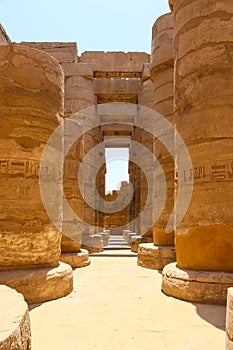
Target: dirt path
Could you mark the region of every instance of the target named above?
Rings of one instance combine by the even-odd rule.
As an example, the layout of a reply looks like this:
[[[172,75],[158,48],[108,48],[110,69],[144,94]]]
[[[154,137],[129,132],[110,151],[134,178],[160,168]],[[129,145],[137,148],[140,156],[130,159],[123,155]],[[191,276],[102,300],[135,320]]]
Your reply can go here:
[[[166,296],[160,291],[161,277],[160,272],[137,267],[136,257],[93,257],[90,267],[74,270],[75,282],[75,291],[65,298],[35,306],[30,310],[33,338],[33,350],[130,350],[223,350],[225,334],[224,330],[225,318],[225,307],[183,302]]]

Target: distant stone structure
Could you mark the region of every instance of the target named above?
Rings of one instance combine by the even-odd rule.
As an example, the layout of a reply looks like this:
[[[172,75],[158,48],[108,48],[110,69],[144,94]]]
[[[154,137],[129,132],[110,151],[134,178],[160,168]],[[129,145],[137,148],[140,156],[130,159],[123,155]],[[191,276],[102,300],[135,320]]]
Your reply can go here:
[[[106,212],[105,217],[104,226],[106,229],[110,229],[114,228],[114,234],[117,234],[122,235],[122,228],[119,230],[116,228],[124,226],[123,230],[128,228],[129,208],[129,200],[128,196],[129,194],[128,190],[129,184],[127,181],[121,181],[121,186],[119,190],[114,190],[111,192],[106,194],[105,199],[110,202],[114,202],[118,197],[122,198],[121,203],[124,208],[124,209],[112,214],[107,214]]]

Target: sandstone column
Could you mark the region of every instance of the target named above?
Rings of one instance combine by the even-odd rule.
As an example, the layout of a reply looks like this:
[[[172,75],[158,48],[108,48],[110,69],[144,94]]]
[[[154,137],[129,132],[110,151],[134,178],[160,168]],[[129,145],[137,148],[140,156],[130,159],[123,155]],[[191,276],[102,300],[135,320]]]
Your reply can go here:
[[[178,174],[181,181],[187,181],[193,178],[194,188],[191,202],[185,217],[177,229],[176,238],[177,265],[169,265],[164,269],[163,286],[165,293],[187,300],[195,301],[220,303],[226,301],[226,290],[228,286],[233,285],[233,248],[232,211],[231,204],[233,193],[233,168],[232,164],[233,130],[233,111],[232,107],[233,87],[233,68],[232,64],[233,52],[232,47],[233,3],[227,0],[217,1],[196,0],[191,2],[187,0],[174,0],[175,54],[175,109],[176,127],[183,138],[189,151],[193,165],[193,169],[186,169],[183,174]],[[180,150],[176,148],[178,163]]]
[[[152,108],[161,115],[167,119],[170,123],[174,124],[173,100],[174,96],[174,86],[173,82],[174,66],[173,33],[173,13],[167,13],[157,19],[153,27],[152,34],[151,79],[154,83],[153,104]],[[175,260],[174,237],[174,232],[166,233],[166,226],[174,206],[174,162],[169,152],[161,143],[161,142],[153,137],[152,140],[151,150],[155,155],[163,169],[166,178],[167,196],[163,212],[153,228],[153,243],[144,243],[139,246],[138,255],[138,265],[149,268],[156,269],[161,269],[167,264]],[[171,144],[173,146],[174,134],[170,134]],[[156,203],[161,201],[159,193],[156,197]],[[159,135],[163,137],[163,130],[158,130]],[[160,180],[159,178],[155,178],[155,186]]]
[[[92,225],[97,224],[95,215],[95,211],[86,204],[84,199],[81,194],[78,186],[77,177],[79,167],[86,153],[90,151],[91,148],[99,142],[100,137],[99,130],[91,130],[86,133],[84,132],[82,136],[72,147],[68,155],[65,164],[67,164],[67,170],[65,173],[64,181],[67,182],[70,194],[69,201],[72,201],[72,208],[87,225],[84,223],[77,225],[77,235],[79,231],[83,236],[83,243],[81,251],[77,243],[72,241],[63,235],[62,240],[62,257],[63,261],[69,262],[74,267],[80,267],[88,265],[90,262],[86,248],[90,251],[92,249],[90,240],[100,241],[102,237],[91,237],[95,232],[90,232],[88,222]],[[92,106],[95,104],[95,99],[93,87],[93,72],[91,64],[85,63],[63,62],[62,65],[65,75],[65,115],[68,117],[75,113]],[[84,193],[88,191],[93,191],[93,178],[89,177],[84,180],[83,186],[85,186]],[[69,132],[73,133],[72,126]],[[80,127],[82,122],[78,120]],[[86,180],[90,178],[90,182]],[[100,250],[102,251],[102,246]]]
[[[27,47],[16,45],[0,46],[1,73],[0,88],[0,177],[1,181],[0,204],[0,218],[1,222],[0,239],[0,283],[13,288],[22,293],[28,302],[39,302],[64,296],[72,290],[72,271],[70,265],[59,263],[61,235],[51,222],[45,210],[40,196],[39,177],[41,157],[45,146],[50,136],[62,119],[63,113],[63,72],[57,61],[46,54]],[[59,177],[58,169],[53,167],[53,158],[49,164],[43,164],[42,172],[46,182],[56,182]]]

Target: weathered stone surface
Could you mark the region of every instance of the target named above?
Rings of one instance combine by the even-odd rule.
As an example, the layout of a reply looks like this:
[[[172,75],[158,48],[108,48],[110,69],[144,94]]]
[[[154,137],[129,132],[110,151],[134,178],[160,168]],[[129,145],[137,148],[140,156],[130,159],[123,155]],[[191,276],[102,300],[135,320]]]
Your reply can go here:
[[[203,303],[225,304],[227,297],[227,290],[229,287],[233,287],[233,274],[229,273],[209,271],[197,271],[179,268],[176,263],[172,263],[165,266],[163,270],[162,287],[163,292],[168,295],[184,300]]]
[[[191,177],[194,181],[194,188],[191,201],[186,215],[177,231],[176,243],[178,266],[182,268],[186,268],[233,272],[232,255],[233,248],[232,241],[232,212],[231,205],[233,190],[232,163],[233,129],[231,104],[233,87],[233,69],[232,62],[233,54],[232,45],[233,3],[226,0],[220,2],[216,0],[206,2],[202,0],[197,0],[191,3],[187,0],[176,0],[174,4],[175,34],[175,88],[176,126],[183,138],[189,151],[194,168],[185,170],[184,181],[192,171]],[[178,167],[180,165],[179,154],[179,149],[177,148]]]
[[[151,72],[151,68],[150,63],[144,63],[143,65],[141,79],[142,79],[142,83],[143,82],[150,79]]]
[[[226,335],[226,345],[225,349],[228,350],[233,350],[233,341],[231,341]]]
[[[103,241],[103,245],[105,248],[108,244],[109,238],[109,233],[107,232],[99,232],[98,235],[99,233],[102,237]]]
[[[54,268],[38,268],[13,271],[0,271],[0,284],[4,284],[11,288],[16,289],[19,293],[23,294],[25,299],[29,304],[43,302],[60,298],[70,293],[73,289],[73,279],[72,268],[68,265],[60,262],[58,266]]]
[[[153,82],[149,79],[146,79],[148,80],[143,81],[140,93],[138,99],[139,106],[140,105],[142,105],[149,108],[153,109],[154,103],[154,86]]]
[[[103,242],[103,239],[101,235],[99,234],[96,234],[92,235],[83,235],[82,244],[82,248],[87,250],[90,252],[88,253],[101,252],[104,250]]]
[[[131,241],[132,237],[136,235],[136,233],[131,231],[132,230],[123,230],[123,236],[126,242],[130,247],[131,245]]]
[[[149,236],[133,236],[131,240],[131,251],[135,253],[138,253],[138,248],[141,243],[152,243],[153,241],[153,237],[151,236],[147,237]]]
[[[0,135],[1,139],[0,150],[0,176],[1,180],[0,199],[0,219],[1,223],[0,236],[0,259],[1,269],[10,268],[28,268],[32,266],[55,266],[59,263],[61,234],[51,223],[50,219],[45,211],[40,195],[39,176],[41,157],[45,146],[51,134],[58,125],[63,113],[63,88],[64,78],[62,70],[58,62],[47,54],[21,45],[12,45],[0,46],[1,77],[0,84],[0,113],[1,117],[0,126]],[[58,172],[53,167],[53,159],[50,159],[50,164],[42,164],[41,169],[44,180],[50,185],[58,182]],[[51,198],[51,203],[58,200],[58,198]],[[58,218],[59,214],[54,212],[54,217]]]
[[[129,80],[123,79],[95,79],[93,83],[94,90],[95,94],[107,94],[111,95],[118,94],[127,94],[139,94],[141,89],[141,80],[139,79],[127,79]]]
[[[229,288],[227,294],[227,299],[226,318],[226,350],[232,350],[233,346],[233,288]]]
[[[27,303],[24,300],[23,296],[19,293],[12,289],[6,286],[0,286],[0,308],[1,312],[0,329],[0,350],[31,350],[31,338],[30,321]]]
[[[64,71],[65,77],[78,76],[80,76],[88,79],[91,80],[93,79],[93,70],[91,65],[87,63],[67,63],[65,62],[61,64],[61,65]]]
[[[79,252],[81,247],[81,239],[80,242],[74,241],[67,237],[68,236],[62,235],[61,244],[61,251],[62,253]]]
[[[174,63],[174,57],[173,34],[173,16],[171,13],[167,13],[167,14],[160,16],[156,21],[153,26],[152,31],[152,48],[151,71],[151,78],[154,82],[156,76],[159,71],[162,71],[173,67]]]
[[[102,72],[133,72],[137,73],[137,72],[141,73],[142,69],[144,63],[150,63],[150,55],[146,53],[142,52],[127,52],[129,53],[121,52],[115,52],[93,51],[87,51],[82,53],[80,59],[80,63],[90,63],[93,67],[93,71]],[[137,75],[134,77],[138,77]]]
[[[232,272],[233,258],[233,243],[232,239],[233,235],[233,226],[219,225],[210,225],[205,227],[192,227],[187,234],[177,234],[176,238],[177,254],[177,258],[178,266],[184,266],[188,269]]]
[[[66,43],[62,42],[22,42],[21,44],[25,46],[28,46],[35,49],[47,52],[47,53],[53,57],[60,63],[76,63],[78,59],[77,56],[78,55],[77,50],[77,44],[74,42],[70,42]]]
[[[11,42],[11,41],[6,32],[0,23],[0,45],[4,45],[12,43]]]
[[[58,265],[60,254],[61,235],[51,224],[51,228],[45,228],[40,230],[36,229],[28,231],[22,229],[22,231],[17,230],[10,232],[0,232],[0,270],[4,270],[35,267],[52,266],[54,267]]]
[[[176,255],[175,248],[171,246],[172,247],[164,246],[155,246],[154,243],[143,243],[138,245],[138,257],[137,264],[142,267],[152,269],[161,270],[168,264],[176,261]]]
[[[169,0],[169,4],[171,11],[173,11],[174,3],[175,0]]]
[[[154,83],[154,90],[153,109],[167,119],[170,123],[174,124],[174,108],[173,104],[174,96],[174,60],[173,27],[173,15],[169,13],[158,18],[153,26],[152,35],[152,51],[151,78]],[[174,166],[174,161],[166,148],[156,139],[154,143],[155,154],[163,169],[166,181],[167,190],[166,201],[162,212],[153,229],[153,236],[154,244],[157,246],[161,245],[174,246],[174,232],[166,233],[166,226],[174,207],[174,177],[175,173]],[[174,133],[169,134],[170,140],[170,147],[174,146]],[[161,137],[165,136],[163,130],[159,130],[160,136]],[[160,196],[156,199],[157,205],[161,201]],[[160,180],[159,178],[155,180],[158,184]]]
[[[110,229],[111,229],[112,236],[113,235],[121,235],[123,230],[127,228],[129,213],[129,189],[129,185],[127,181],[122,181],[121,186],[119,190],[114,190],[109,193],[108,192],[105,196],[106,203],[107,201],[109,206],[110,204],[110,208],[114,208],[116,211],[115,213],[108,213],[108,210],[106,210],[104,222],[104,226]],[[115,202],[118,198],[119,199],[119,203],[121,210],[120,208],[117,212],[117,204]]]
[[[91,262],[89,258],[89,253],[87,250],[83,249],[82,249],[78,252],[61,253],[60,261],[64,262],[64,263],[68,264],[73,268],[79,268],[88,266]]]
[[[65,112],[66,116],[68,116],[74,113],[86,108],[95,104],[93,85],[92,81],[81,76],[75,76],[75,75],[66,79],[65,90]]]

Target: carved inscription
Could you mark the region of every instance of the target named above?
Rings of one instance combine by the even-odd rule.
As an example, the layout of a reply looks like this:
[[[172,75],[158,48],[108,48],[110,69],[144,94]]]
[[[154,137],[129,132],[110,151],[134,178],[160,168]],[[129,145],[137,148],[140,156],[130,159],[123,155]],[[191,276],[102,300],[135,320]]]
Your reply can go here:
[[[196,181],[209,182],[231,181],[233,181],[233,162],[232,160],[226,161],[227,160],[211,165],[210,164],[194,166],[193,169],[185,170],[184,169],[183,177],[183,181],[186,182],[194,180]]]
[[[140,79],[141,77],[141,72],[106,72],[101,72],[97,71],[95,72],[94,73],[94,78],[105,78],[112,79],[110,78],[117,79],[135,78]]]
[[[37,178],[39,177],[40,169],[41,167],[41,176],[42,176],[49,180],[57,180],[61,178],[61,173],[60,169],[56,169],[51,165],[40,165],[40,162],[32,160],[22,159],[9,159],[1,158],[0,161],[0,175],[7,175],[18,176],[27,178],[29,177],[33,177]]]

